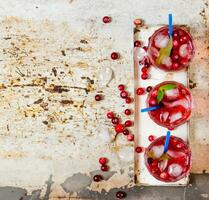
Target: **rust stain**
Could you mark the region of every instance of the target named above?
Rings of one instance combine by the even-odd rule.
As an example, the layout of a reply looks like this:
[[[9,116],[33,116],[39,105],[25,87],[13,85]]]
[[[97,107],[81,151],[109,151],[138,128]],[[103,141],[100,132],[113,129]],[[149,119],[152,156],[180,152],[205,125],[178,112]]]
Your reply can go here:
[[[61,102],[59,102],[63,105],[67,105],[75,103],[71,100],[61,100]]]
[[[0,152],[0,156],[7,159],[20,159],[27,156],[28,155],[24,152],[16,151],[3,151],[5,152]]]
[[[51,93],[58,93],[67,92],[70,90],[66,88],[68,87],[64,86],[51,84],[47,89],[46,87],[46,91],[50,92]]]

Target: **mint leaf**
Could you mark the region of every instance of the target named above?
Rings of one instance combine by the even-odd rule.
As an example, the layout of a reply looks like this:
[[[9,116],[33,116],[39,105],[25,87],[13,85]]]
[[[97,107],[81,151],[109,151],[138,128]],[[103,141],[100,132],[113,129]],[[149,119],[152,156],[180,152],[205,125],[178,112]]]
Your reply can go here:
[[[170,37],[168,43],[166,47],[160,49],[159,55],[157,59],[156,58],[156,62],[158,65],[162,63],[162,61],[165,57],[169,57],[170,56],[173,45],[173,41],[172,37]]]
[[[164,91],[162,90],[158,90],[157,97],[157,103],[159,104],[162,100],[164,96]]]
[[[176,88],[176,85],[172,84],[167,84],[162,86],[158,89],[164,91],[170,90]]]

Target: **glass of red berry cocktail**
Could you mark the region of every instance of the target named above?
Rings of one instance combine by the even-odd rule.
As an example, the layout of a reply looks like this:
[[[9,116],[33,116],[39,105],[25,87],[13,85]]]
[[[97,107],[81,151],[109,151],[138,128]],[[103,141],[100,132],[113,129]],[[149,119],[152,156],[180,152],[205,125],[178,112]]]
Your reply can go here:
[[[147,52],[150,59],[153,65],[163,70],[168,71],[176,71],[188,67],[189,64],[194,54],[194,48],[193,41],[191,36],[186,30],[181,27],[177,26],[173,26],[173,32],[172,37],[169,37],[168,30],[168,26],[165,26],[155,31],[153,35],[149,38],[149,43]]]
[[[159,106],[159,108],[152,110],[148,112],[151,119],[159,125],[167,128],[171,130],[180,125],[184,123],[189,119],[191,115],[192,105],[192,97],[190,92],[183,84],[173,81],[165,81],[155,86],[150,92],[147,98],[147,107]]]
[[[187,144],[180,138],[174,136],[170,136],[169,147],[168,145],[168,150],[165,154],[164,152],[165,136],[163,136],[158,138],[151,143],[146,150],[144,155],[145,159],[145,164],[148,170],[151,174],[153,176],[157,179],[164,182],[175,182],[187,176],[191,167],[191,152]]]

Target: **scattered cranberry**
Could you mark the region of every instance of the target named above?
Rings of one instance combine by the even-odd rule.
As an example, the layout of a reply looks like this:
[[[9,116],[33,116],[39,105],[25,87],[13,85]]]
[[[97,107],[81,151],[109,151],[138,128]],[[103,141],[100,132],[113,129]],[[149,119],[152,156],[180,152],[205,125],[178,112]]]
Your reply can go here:
[[[112,112],[108,112],[107,114],[107,118],[110,119],[112,119],[114,117],[114,113]]]
[[[152,90],[152,86],[148,86],[146,89],[147,92],[150,92]]]
[[[103,157],[99,158],[99,163],[102,165],[106,164],[108,162],[107,158]]]
[[[125,115],[130,115],[131,114],[131,110],[129,109],[127,109],[124,111]]]
[[[93,179],[95,182],[99,182],[103,180],[103,177],[100,175],[95,175],[93,178]]]
[[[136,26],[140,26],[143,25],[143,21],[140,19],[136,19],[135,18],[134,23]]]
[[[127,104],[130,104],[132,101],[133,100],[129,97],[125,97],[127,98],[125,100]]]
[[[114,61],[115,60],[119,58],[119,54],[117,52],[113,52],[111,53],[111,57]]]
[[[111,17],[107,16],[104,16],[103,18],[103,22],[106,23],[110,23],[111,21]]]
[[[151,106],[156,106],[157,104],[157,100],[154,98],[150,98],[149,103]]]
[[[125,127],[129,127],[133,125],[131,124],[133,124],[131,120],[127,120],[126,122],[125,120]]]
[[[126,91],[121,91],[120,95],[122,99],[123,97],[123,99],[127,98],[128,94],[128,92]]]
[[[102,165],[100,169],[102,170],[100,171],[108,171],[109,170],[109,166],[107,165]]]
[[[101,95],[97,94],[96,96],[95,94],[95,99],[96,101],[100,101],[102,99]]]
[[[128,129],[124,129],[123,131],[123,135],[129,135],[129,130]]]
[[[113,123],[111,124],[115,124],[113,125],[119,124],[119,118],[117,117],[113,117],[111,121]]]
[[[123,84],[119,84],[121,85],[118,85],[118,89],[121,91],[122,91],[126,88],[125,87]]]
[[[151,134],[148,138],[148,139],[150,142],[154,141],[155,137],[152,135]]]
[[[189,40],[188,39],[186,35],[184,35],[180,37],[180,40],[181,44],[185,43]]]
[[[143,95],[145,91],[144,88],[138,88],[136,91],[137,95]]]
[[[141,41],[137,40],[134,42],[134,47],[141,47],[141,43],[142,45]]]
[[[142,79],[145,80],[148,78],[148,74],[147,73],[143,73],[141,76]]]
[[[135,148],[135,150],[137,153],[141,153],[143,150],[143,148],[138,146]]]
[[[142,67],[141,72],[146,73],[148,72],[148,67]]]
[[[125,127],[121,124],[117,124],[115,127],[115,129],[116,133],[120,133],[123,132],[124,128]]]
[[[134,139],[134,135],[133,134],[129,134],[128,136],[127,134],[127,140],[129,141],[133,141]]]
[[[116,191],[116,197],[117,199],[121,199],[126,197],[126,193],[122,191],[118,191],[117,193]]]
[[[173,48],[178,48],[179,47],[179,43],[178,40],[174,39],[173,42]]]

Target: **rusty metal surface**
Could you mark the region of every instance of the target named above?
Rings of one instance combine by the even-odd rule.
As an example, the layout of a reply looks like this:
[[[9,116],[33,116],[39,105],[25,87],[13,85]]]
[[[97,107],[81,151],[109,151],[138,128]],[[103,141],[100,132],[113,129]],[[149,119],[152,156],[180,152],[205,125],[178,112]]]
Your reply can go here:
[[[181,0],[169,2],[152,0],[152,2],[138,1],[105,1],[93,0],[89,1],[81,0],[40,1],[13,0],[5,1],[0,0],[0,37],[1,41],[0,62],[1,69],[0,74],[0,94],[1,98],[0,107],[0,159],[1,163],[0,172],[0,185],[25,188],[29,192],[36,190],[40,190],[37,196],[47,194],[45,199],[62,199],[76,197],[78,190],[88,189],[95,192],[108,191],[113,188],[118,188],[124,186],[133,187],[133,146],[121,137],[114,143],[107,143],[100,137],[101,127],[108,128],[112,137],[113,131],[105,117],[106,110],[112,110],[120,114],[124,102],[118,97],[117,85],[122,82],[126,84],[129,91],[133,96],[133,65],[132,48],[133,30],[132,21],[137,17],[143,18],[150,24],[167,23],[167,11],[172,7],[175,14],[175,23],[188,24],[195,30],[199,30],[197,38],[201,37],[204,45],[199,45],[201,54],[205,52],[204,57],[208,55],[207,35],[208,31],[208,1],[190,0],[183,1]],[[98,184],[92,183],[92,176],[99,168],[98,157],[102,154],[110,158],[111,171],[107,175],[106,180]],[[194,132],[194,149],[203,148],[205,153],[208,149],[209,138],[205,139],[207,120],[201,123],[205,127],[203,139],[199,126],[194,130],[199,130],[198,138]],[[101,86],[98,82],[98,75],[100,68],[111,67],[114,72],[114,79],[106,86]],[[109,57],[112,51],[119,51],[122,58],[118,61],[111,61]],[[208,162],[198,166],[194,162],[194,171],[198,172],[209,169]],[[111,15],[113,19],[112,24],[104,25],[101,20],[104,15]],[[96,104],[93,97],[97,92],[101,92],[106,99]],[[193,91],[201,90],[202,78],[192,79],[198,85]],[[204,73],[208,73],[208,67],[204,67]],[[130,155],[127,159],[123,159],[126,153]],[[204,85],[208,93],[208,84]],[[197,163],[203,163],[203,157]],[[208,77],[203,76],[204,80],[208,81]],[[70,189],[77,184],[73,191]],[[158,15],[155,10],[159,10]]]

